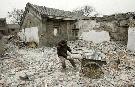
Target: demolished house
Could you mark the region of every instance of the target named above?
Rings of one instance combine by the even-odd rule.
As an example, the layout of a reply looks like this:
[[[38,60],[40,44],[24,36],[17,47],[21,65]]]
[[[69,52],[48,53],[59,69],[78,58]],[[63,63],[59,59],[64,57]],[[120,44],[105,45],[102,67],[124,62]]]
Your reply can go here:
[[[68,45],[71,47],[72,51],[71,57],[76,61],[77,68],[75,69],[71,67],[69,62],[67,62],[67,70],[63,72],[60,68],[60,61],[58,60],[57,51],[55,47],[43,47],[35,49],[19,49],[16,45],[9,44],[9,59],[3,59],[0,63],[1,74],[0,77],[0,87],[8,87],[6,86],[13,87],[101,87],[134,87],[135,83],[135,60],[134,58],[135,54],[127,50],[126,46],[116,41],[123,41],[123,44],[127,44],[129,48],[135,50],[134,42],[135,42],[134,35],[135,37],[135,18],[133,13],[133,15],[129,13],[124,14],[120,14],[108,16],[91,18],[78,20],[79,16],[68,16],[75,13],[51,8],[47,8],[42,6],[39,6],[28,3],[22,20],[21,26],[22,30],[18,35],[21,36],[21,40],[28,42],[34,41],[40,46],[54,46],[56,42],[62,39],[73,40],[76,41],[68,41]],[[74,40],[81,36],[83,36],[82,40]],[[99,41],[94,42],[97,38]],[[106,42],[110,40],[113,41]],[[100,44],[95,44],[97,42]]]
[[[81,39],[87,41],[91,41],[95,43],[100,43],[106,41],[110,41],[110,37],[108,32],[103,30],[103,29],[100,28],[100,23],[98,23],[95,19],[96,17],[93,18],[92,16],[91,18],[87,18],[86,20],[86,18],[78,21],[76,24],[77,28],[79,28],[79,34],[78,32],[79,39]]]
[[[18,24],[7,24],[6,19],[7,18],[0,18],[0,33],[3,35],[9,35],[19,31],[20,27]]]
[[[68,11],[59,10],[59,9],[50,8],[43,6],[34,5],[29,3],[27,3],[24,14],[22,19],[21,26],[22,31],[24,32],[21,36],[25,42],[35,42],[39,45],[37,46],[55,46],[58,41],[62,39],[71,40],[75,40],[83,37],[83,40],[93,41],[98,43],[105,41],[120,41],[123,43],[121,44],[127,45],[128,43],[128,29],[134,25],[134,13],[131,12],[125,13],[116,14],[108,16],[98,17],[84,17],[83,15]],[[93,37],[98,38],[97,41],[94,41],[97,39],[93,39]]]
[[[0,18],[0,33],[4,35],[7,35],[8,33],[8,29],[6,21],[6,18]]]
[[[134,13],[130,12],[126,13],[122,13],[108,16],[98,17],[93,17],[85,19],[83,19],[79,21],[78,20],[77,27],[80,29],[79,32],[80,37],[82,33],[83,35],[83,32],[90,32],[91,30],[95,30],[96,32],[100,32],[105,31],[109,33],[110,39],[112,41],[121,41],[123,45],[124,44],[127,45],[128,41],[128,29],[129,31],[130,27],[134,27],[135,15]]]
[[[8,26],[8,31],[11,35],[12,34],[19,32],[20,26],[17,24],[10,24],[6,25]]]
[[[59,40],[64,39],[69,40],[73,40],[77,38],[78,37],[78,33],[79,29],[76,28],[75,23],[77,20],[78,19],[82,17],[82,15],[68,11],[59,10],[59,9],[50,8],[43,6],[34,5],[29,3],[28,2],[25,8],[25,11],[22,19],[21,28],[25,30],[23,31],[29,31],[28,37],[32,39],[27,39],[27,35],[25,35],[25,36],[27,40],[26,42],[33,41],[35,40],[39,46],[44,46],[42,45],[49,46],[54,46]],[[32,32],[31,34],[30,32],[34,31],[35,28],[36,36],[38,36],[34,38],[36,38],[36,41],[33,37],[33,39],[29,36],[32,36]],[[40,40],[37,40],[38,39]]]

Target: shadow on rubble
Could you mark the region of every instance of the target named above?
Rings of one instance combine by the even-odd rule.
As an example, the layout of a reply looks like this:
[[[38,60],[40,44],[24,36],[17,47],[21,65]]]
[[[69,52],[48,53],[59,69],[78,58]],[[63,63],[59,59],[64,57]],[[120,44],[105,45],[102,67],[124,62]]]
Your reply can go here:
[[[103,77],[104,74],[101,68],[103,64],[107,64],[106,61],[100,61],[96,60],[86,59],[84,61],[84,58],[81,62],[81,72],[83,75],[84,76],[89,78],[96,79]]]

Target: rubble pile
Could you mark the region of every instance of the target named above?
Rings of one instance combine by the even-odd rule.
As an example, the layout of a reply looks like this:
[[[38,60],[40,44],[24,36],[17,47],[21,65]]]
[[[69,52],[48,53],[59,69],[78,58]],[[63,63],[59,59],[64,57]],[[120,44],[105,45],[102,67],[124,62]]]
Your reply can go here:
[[[74,69],[68,61],[66,61],[67,67],[67,68],[64,72],[61,68],[61,62],[60,64],[59,59],[57,56],[56,48],[43,47],[34,49],[30,48],[24,49],[26,48],[20,49],[15,46],[8,46],[12,48],[12,50],[9,50],[8,54],[12,55],[13,58],[4,59],[0,60],[0,86],[6,87],[97,87],[95,86],[102,87],[124,87],[122,86],[128,87],[135,85],[135,65],[134,67],[135,62],[134,55],[135,57],[134,52],[127,51],[126,46],[121,45],[120,42],[105,42],[98,44],[93,43],[80,40],[77,41],[74,41],[68,42],[69,46],[73,49],[73,53],[75,52],[82,53],[80,52],[89,53],[89,56],[90,55],[94,53],[97,54],[96,57],[107,61],[107,64],[102,66],[102,70],[104,74],[101,78],[95,79],[84,77],[80,71],[81,69],[81,64],[78,60],[74,60],[76,61],[77,68],[75,71]]]

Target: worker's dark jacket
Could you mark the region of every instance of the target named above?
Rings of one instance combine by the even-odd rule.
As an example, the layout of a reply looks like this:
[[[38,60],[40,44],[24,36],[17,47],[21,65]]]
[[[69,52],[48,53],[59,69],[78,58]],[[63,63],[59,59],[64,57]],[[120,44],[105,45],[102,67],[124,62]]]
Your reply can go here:
[[[62,43],[58,43],[57,50],[58,57],[59,56],[64,56],[62,57],[67,58],[67,51],[71,52],[71,51],[70,47],[66,46],[68,45],[66,44],[63,45]]]

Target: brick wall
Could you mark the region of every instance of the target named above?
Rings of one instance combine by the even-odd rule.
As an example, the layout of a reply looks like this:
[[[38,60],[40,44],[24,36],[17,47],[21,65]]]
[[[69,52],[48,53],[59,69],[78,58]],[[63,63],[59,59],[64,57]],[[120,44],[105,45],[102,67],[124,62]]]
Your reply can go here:
[[[41,27],[43,28],[41,29],[47,29],[43,32],[42,33],[42,38],[41,36],[40,40],[42,47],[43,45],[46,46],[56,46],[56,45],[60,40],[64,39],[68,40],[72,40],[73,39],[72,36],[72,25],[73,27],[72,22],[68,21],[53,20],[48,20],[50,19],[46,20],[45,23],[44,21],[42,25],[45,25]],[[55,37],[54,33],[54,29],[57,29],[57,33]]]
[[[81,20],[76,24],[79,26],[80,32],[79,30],[79,35],[83,34],[81,33],[83,32],[87,32],[91,30],[94,30],[103,31],[101,30],[109,32],[110,38],[110,40],[117,41],[123,41],[124,44],[127,44],[128,36],[128,31],[129,23],[128,25],[129,21],[130,20],[124,20],[126,19],[120,20],[114,20],[116,19],[109,21],[97,21],[96,19],[94,20]]]

